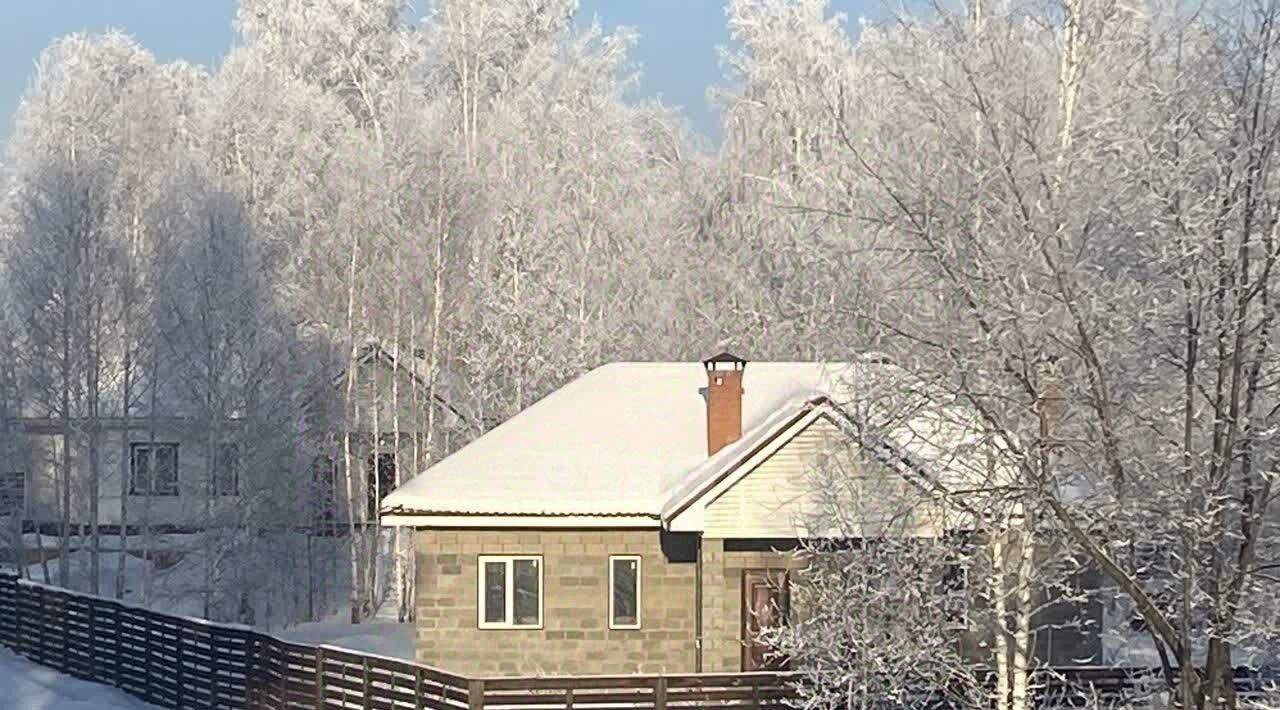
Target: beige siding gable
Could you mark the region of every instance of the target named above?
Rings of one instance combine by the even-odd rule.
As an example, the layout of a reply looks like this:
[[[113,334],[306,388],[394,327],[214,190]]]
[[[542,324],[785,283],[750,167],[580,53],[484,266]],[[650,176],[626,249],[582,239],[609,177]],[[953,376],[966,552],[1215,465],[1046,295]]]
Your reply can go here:
[[[704,515],[704,536],[720,538],[787,538],[824,533],[805,529],[815,513],[833,503],[843,516],[843,535],[874,536],[898,530],[920,535],[933,534],[938,516],[932,506],[920,506],[921,491],[898,472],[864,455],[829,418],[819,417],[707,505]],[[816,475],[819,465],[829,472],[823,478]]]

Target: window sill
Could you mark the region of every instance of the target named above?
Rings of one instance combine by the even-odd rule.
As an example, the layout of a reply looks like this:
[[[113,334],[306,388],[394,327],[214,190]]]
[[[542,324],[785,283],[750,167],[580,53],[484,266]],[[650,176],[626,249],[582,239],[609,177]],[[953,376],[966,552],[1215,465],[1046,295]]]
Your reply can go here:
[[[520,631],[534,631],[543,629],[543,624],[533,625],[516,625],[506,624],[480,623],[477,628],[480,630],[497,630]]]

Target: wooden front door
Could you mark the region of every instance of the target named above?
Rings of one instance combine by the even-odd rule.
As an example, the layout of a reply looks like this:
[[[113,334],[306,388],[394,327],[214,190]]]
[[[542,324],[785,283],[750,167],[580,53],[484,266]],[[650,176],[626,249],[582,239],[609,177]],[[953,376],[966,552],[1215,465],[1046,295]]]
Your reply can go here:
[[[789,615],[789,580],[786,570],[768,569],[744,570],[742,582],[742,600],[741,639],[743,644],[742,671],[771,670],[780,670],[785,666],[785,662],[769,654],[767,645],[759,640],[760,629],[785,624]]]

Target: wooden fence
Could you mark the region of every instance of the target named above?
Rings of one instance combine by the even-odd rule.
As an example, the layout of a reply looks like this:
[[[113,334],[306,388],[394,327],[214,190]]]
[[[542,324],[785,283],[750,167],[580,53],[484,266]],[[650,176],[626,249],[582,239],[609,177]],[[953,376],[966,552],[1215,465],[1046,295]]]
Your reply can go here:
[[[576,710],[657,710],[707,707],[776,710],[789,695],[786,674],[769,673],[478,679],[468,678],[423,665],[331,647],[291,643],[247,627],[162,614],[117,601],[44,586],[0,572],[0,643],[36,662],[83,679],[110,685],[161,707],[242,710],[329,709],[392,710]]]
[[[291,643],[247,627],[161,614],[124,603],[20,580],[12,574],[0,573],[0,643],[36,662],[83,679],[111,685],[155,705],[171,708],[250,710],[322,709],[399,710],[640,710],[780,710],[796,697],[791,687],[796,676],[784,673],[468,678],[423,665],[331,647]],[[1033,683],[1039,708],[1084,705],[1091,699],[1117,704],[1147,696],[1163,684],[1156,670],[1135,668],[1078,668],[1038,671]],[[1274,673],[1241,670],[1236,673],[1236,690],[1245,695],[1274,691],[1280,678]],[[939,696],[920,705],[948,707],[946,699]],[[991,687],[992,677],[974,679]],[[939,689],[921,689],[928,697]]]

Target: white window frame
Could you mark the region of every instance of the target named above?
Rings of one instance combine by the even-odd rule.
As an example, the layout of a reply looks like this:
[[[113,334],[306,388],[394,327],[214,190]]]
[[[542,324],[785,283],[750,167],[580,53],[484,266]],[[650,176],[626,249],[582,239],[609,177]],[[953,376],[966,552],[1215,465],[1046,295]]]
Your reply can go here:
[[[143,441],[130,441],[129,448],[130,466],[129,495],[136,497],[148,497],[169,498],[178,497],[181,491],[180,444],[175,441]],[[156,452],[162,447],[173,449],[173,486],[171,490],[158,490],[156,484]],[[147,486],[144,490],[139,490],[136,484],[136,452],[140,450],[145,450],[148,461]]]
[[[608,625],[610,629],[627,630],[641,629],[642,617],[642,597],[641,593],[642,583],[642,557],[638,555],[610,555],[608,559]],[[636,562],[635,590],[636,604],[636,620],[634,624],[621,624],[615,623],[615,561],[627,561],[628,559]]]
[[[542,555],[479,555],[477,569],[477,621],[479,629],[542,629],[543,623],[545,590],[544,581],[544,564]],[[538,579],[538,620],[536,624],[514,624],[515,579],[514,574],[514,565],[515,561],[534,561],[537,567]],[[505,564],[505,605],[504,622],[489,622],[485,620],[486,583],[485,576],[486,563],[501,562]]]

